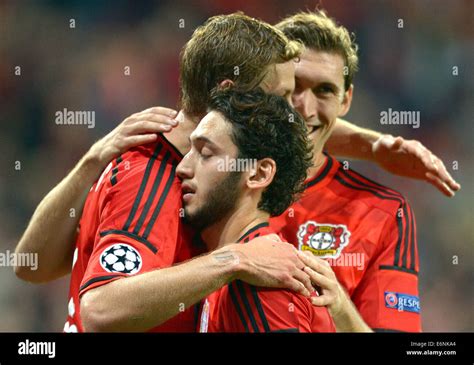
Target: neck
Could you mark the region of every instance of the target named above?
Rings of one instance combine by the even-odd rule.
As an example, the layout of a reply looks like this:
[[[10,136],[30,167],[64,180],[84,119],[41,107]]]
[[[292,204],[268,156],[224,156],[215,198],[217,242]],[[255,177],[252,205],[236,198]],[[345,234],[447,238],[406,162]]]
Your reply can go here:
[[[251,228],[261,223],[268,222],[269,214],[254,207],[253,209],[247,209],[244,207],[239,207],[239,208],[211,226],[207,227],[201,233],[202,239],[207,244],[208,252],[225,246],[234,243]]]
[[[164,134],[168,141],[172,143],[180,152],[181,154],[185,155],[190,149],[190,145],[189,138],[191,134],[197,126],[199,122],[200,118],[198,117],[193,117],[186,113],[181,109],[175,119],[180,123],[167,134]]]
[[[313,159],[313,165],[312,167],[308,169],[307,178],[311,178],[317,175],[321,169],[327,159],[326,155],[324,155],[322,151],[318,151],[320,152],[315,153]]]

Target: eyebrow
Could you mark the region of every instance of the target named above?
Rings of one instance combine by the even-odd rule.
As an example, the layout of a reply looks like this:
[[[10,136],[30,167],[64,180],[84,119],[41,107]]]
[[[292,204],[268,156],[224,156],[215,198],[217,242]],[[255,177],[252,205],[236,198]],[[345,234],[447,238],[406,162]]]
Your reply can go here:
[[[193,137],[194,142],[195,141],[201,141],[209,144],[217,148],[220,147],[208,138],[204,136],[201,136],[197,135],[199,136]],[[192,142],[191,140],[191,136],[188,138],[190,142]]]

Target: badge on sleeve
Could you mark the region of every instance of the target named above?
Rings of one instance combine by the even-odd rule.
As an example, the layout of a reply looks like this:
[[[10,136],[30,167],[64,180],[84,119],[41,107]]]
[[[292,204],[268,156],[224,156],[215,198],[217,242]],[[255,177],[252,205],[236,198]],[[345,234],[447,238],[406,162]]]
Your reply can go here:
[[[122,243],[117,243],[110,246],[103,251],[100,257],[100,263],[103,269],[109,272],[115,272],[129,274],[131,275],[139,272],[142,266],[142,259],[140,253],[130,245]]]

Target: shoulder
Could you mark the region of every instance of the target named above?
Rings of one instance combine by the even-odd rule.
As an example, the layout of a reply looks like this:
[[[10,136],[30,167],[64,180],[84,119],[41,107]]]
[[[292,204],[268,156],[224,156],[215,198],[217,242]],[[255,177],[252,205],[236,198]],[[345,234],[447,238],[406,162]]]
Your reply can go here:
[[[409,203],[405,196],[396,190],[381,184],[359,173],[352,169],[347,169],[341,164],[334,177],[334,182],[331,186],[335,191],[339,195],[347,197],[353,204],[363,205],[372,210],[377,210],[393,216],[409,206]]]

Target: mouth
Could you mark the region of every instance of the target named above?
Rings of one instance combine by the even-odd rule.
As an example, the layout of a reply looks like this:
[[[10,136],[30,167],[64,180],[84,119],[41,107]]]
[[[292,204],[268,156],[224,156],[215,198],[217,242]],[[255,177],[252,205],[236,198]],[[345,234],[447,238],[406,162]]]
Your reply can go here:
[[[182,186],[182,197],[184,202],[187,203],[191,200],[194,195],[196,190],[190,185],[186,183],[183,183]]]
[[[311,135],[318,131],[321,127],[321,125],[309,125],[308,128],[308,132],[309,130],[308,134]]]

